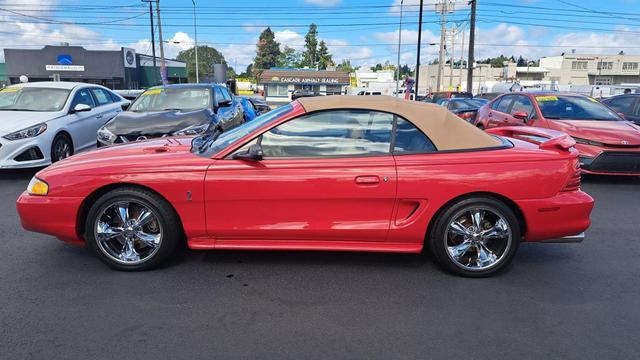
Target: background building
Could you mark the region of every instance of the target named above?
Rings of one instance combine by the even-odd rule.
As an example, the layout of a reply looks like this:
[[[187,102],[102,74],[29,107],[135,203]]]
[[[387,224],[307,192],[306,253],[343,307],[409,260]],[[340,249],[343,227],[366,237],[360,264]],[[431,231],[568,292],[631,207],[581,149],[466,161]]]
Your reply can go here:
[[[62,45],[63,46],[46,46],[41,49],[4,49],[6,80],[9,84],[18,83],[20,75],[27,75],[30,82],[55,80],[66,81],[77,81],[98,84],[114,89],[137,89],[149,87],[160,83],[159,70],[154,71],[152,57],[145,55],[136,54],[134,49],[124,48],[117,50],[87,50],[82,47]],[[187,82],[185,63],[167,59],[167,67],[168,79],[170,83]],[[160,61],[156,60],[157,65],[159,69]]]
[[[573,85],[617,85],[629,83],[640,83],[640,56],[636,55],[635,56],[622,54],[614,55],[564,55],[558,56],[548,57],[540,59],[540,66],[549,70],[548,79],[562,84]]]
[[[281,68],[273,68],[263,71],[260,77],[260,84],[264,87],[265,97],[268,102],[286,102],[290,101],[290,94],[296,90],[311,90],[320,95],[338,95],[346,93],[346,87],[350,85],[350,77],[348,72],[327,70],[303,69]]]

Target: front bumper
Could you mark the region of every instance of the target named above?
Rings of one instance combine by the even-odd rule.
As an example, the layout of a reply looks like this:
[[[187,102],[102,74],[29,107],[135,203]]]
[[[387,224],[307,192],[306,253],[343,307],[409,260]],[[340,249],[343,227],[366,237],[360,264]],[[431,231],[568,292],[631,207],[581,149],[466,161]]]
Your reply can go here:
[[[51,164],[50,155],[50,141],[41,135],[33,138],[23,139],[10,141],[0,137],[0,169],[25,168],[43,167]],[[33,160],[15,160],[24,154],[27,155],[33,149],[37,156],[36,155]]]
[[[520,200],[516,202],[521,210],[525,219],[526,229],[524,236],[525,241],[547,241],[552,242],[561,238],[575,236],[584,232],[590,225],[590,215],[594,205],[594,200],[587,194],[581,191],[573,191],[569,192],[562,192],[551,198],[542,199]]]
[[[581,144],[577,144],[576,147],[579,151],[580,155],[580,165],[583,173],[590,174],[609,175],[632,176],[640,176],[640,147],[626,147],[597,146]]]
[[[34,196],[24,192],[19,197],[16,204],[17,211],[20,217],[23,228],[30,231],[42,233],[54,236],[66,242],[77,244],[84,244],[84,241],[78,233],[77,220],[78,212],[82,203],[85,198],[79,197],[66,197]]]

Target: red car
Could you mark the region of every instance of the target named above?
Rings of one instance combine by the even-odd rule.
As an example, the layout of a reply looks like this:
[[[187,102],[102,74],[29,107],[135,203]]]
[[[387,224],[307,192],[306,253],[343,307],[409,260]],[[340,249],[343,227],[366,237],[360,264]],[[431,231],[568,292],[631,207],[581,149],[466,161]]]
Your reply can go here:
[[[593,199],[579,189],[578,162],[573,140],[558,132],[536,130],[504,133],[510,137],[487,134],[438,106],[388,97],[335,96],[300,99],[223,133],[217,131],[195,138],[165,138],[108,147],[69,158],[37,173],[16,204],[24,229],[53,235],[65,241],[90,246],[107,265],[120,270],[144,270],[163,263],[184,240],[191,249],[333,250],[420,253],[425,243],[437,262],[447,269],[465,276],[486,276],[508,265],[521,241],[579,241],[589,225]]]
[[[582,95],[558,93],[508,93],[497,98],[480,109],[475,123],[481,130],[502,126],[532,126],[562,131],[572,136],[577,143],[576,147],[580,154],[580,161],[583,173],[640,176],[640,127],[621,118],[619,114],[594,99]]]

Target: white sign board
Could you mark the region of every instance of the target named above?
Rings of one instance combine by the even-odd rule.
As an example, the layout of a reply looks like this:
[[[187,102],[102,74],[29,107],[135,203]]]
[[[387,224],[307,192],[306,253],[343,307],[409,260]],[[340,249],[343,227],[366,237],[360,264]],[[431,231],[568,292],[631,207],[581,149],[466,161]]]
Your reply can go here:
[[[85,71],[85,67],[82,65],[46,65],[46,71]]]

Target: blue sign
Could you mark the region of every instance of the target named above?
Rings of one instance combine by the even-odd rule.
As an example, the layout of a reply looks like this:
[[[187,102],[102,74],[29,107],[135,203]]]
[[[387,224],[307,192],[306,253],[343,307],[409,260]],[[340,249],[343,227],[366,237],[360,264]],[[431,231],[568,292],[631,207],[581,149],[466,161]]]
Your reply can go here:
[[[72,56],[67,54],[62,54],[57,56],[57,63],[60,65],[72,65],[73,61],[72,60]]]

